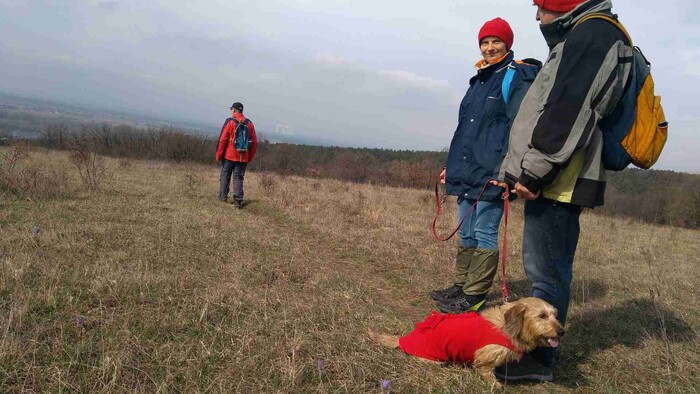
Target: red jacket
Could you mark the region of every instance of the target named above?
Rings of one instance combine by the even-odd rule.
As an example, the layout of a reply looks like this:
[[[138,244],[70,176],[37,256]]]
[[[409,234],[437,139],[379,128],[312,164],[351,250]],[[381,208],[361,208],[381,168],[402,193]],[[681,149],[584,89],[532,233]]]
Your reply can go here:
[[[248,123],[251,141],[251,149],[247,152],[238,152],[233,146],[233,139],[236,127],[236,123],[232,120],[235,118],[237,122],[242,122],[245,118],[242,113],[234,113],[232,118],[226,119],[221,131],[217,148],[216,156],[216,160],[220,161],[224,158],[229,161],[242,162],[251,162],[255,155],[257,147],[257,139],[254,124],[248,119]]]
[[[503,346],[517,352],[521,352],[513,345],[509,338],[488,321],[475,312],[470,312],[459,314],[441,314],[437,312],[433,313],[422,322],[418,323],[413,331],[399,339],[399,344],[402,350],[411,355],[435,361],[445,362],[464,363],[468,364],[473,362],[476,351],[487,345],[494,344]]]

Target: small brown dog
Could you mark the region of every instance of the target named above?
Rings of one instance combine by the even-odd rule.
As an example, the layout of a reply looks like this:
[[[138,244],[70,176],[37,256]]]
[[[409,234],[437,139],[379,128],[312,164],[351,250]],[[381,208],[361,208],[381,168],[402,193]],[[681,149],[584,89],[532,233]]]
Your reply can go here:
[[[424,321],[418,324],[412,332],[402,337],[379,334],[371,331],[367,332],[371,339],[389,348],[400,348],[410,355],[438,362],[470,363],[484,379],[498,387],[501,386],[494,374],[495,368],[506,363],[519,361],[523,354],[540,346],[557,347],[559,338],[564,334],[564,329],[556,318],[556,309],[548,303],[538,298],[528,297],[485,310],[480,314],[473,312],[454,315],[446,315],[435,312]]]

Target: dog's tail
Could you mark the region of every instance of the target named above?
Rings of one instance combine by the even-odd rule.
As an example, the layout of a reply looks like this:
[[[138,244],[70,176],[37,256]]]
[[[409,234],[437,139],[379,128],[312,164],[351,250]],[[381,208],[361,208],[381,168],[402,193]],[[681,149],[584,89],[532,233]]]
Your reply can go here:
[[[390,335],[380,334],[375,332],[368,328],[367,334],[370,339],[388,348],[399,348],[399,337]]]

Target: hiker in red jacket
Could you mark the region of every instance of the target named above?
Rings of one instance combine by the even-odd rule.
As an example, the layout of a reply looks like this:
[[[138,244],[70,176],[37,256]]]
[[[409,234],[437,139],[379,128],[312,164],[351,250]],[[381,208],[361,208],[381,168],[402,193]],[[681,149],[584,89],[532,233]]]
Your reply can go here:
[[[239,209],[243,207],[243,182],[247,164],[252,161],[255,155],[257,147],[257,139],[254,124],[243,115],[243,104],[239,102],[234,102],[230,108],[231,112],[231,117],[226,120],[221,130],[216,153],[216,160],[222,162],[222,169],[220,177],[220,183],[219,200],[223,202],[227,202],[227,197],[229,190],[229,184],[233,174],[233,204]],[[244,148],[234,146],[237,138],[236,131],[240,132],[247,131],[249,142]]]

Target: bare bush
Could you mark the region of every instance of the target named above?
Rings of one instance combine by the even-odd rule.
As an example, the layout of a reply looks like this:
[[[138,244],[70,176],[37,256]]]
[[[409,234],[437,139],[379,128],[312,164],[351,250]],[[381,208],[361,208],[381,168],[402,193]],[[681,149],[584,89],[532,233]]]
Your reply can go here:
[[[63,168],[58,168],[48,169],[36,164],[29,164],[17,172],[14,180],[16,189],[30,194],[39,195],[54,195],[63,193],[68,191],[69,187],[69,176]]]
[[[4,189],[22,193],[35,194],[42,194],[53,195],[63,193],[68,190],[68,175],[63,169],[57,169],[47,170],[35,164],[29,164],[10,173],[6,172],[0,172],[0,186]]]
[[[88,191],[97,191],[106,174],[107,169],[106,164],[104,159],[91,150],[88,144],[83,144],[77,143],[74,146],[71,156],[71,161],[77,169],[80,177],[84,185]]]
[[[68,189],[68,178],[67,174],[63,168],[49,168],[39,163],[26,163],[32,147],[25,141],[20,140],[14,143],[10,151],[5,154],[0,153],[0,188],[9,191],[16,193],[34,195],[54,195],[66,192]]]
[[[31,148],[27,141],[20,140],[15,142],[14,142],[9,153],[5,154],[0,154],[3,160],[2,163],[2,171],[11,172],[15,170],[18,163],[28,157],[30,152]]]
[[[266,196],[271,197],[274,192],[276,188],[277,184],[277,182],[274,177],[268,174],[263,174],[260,178],[260,184]]]

